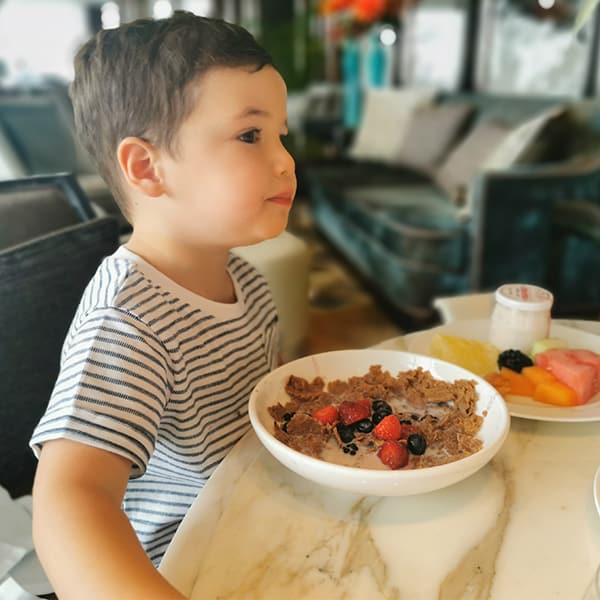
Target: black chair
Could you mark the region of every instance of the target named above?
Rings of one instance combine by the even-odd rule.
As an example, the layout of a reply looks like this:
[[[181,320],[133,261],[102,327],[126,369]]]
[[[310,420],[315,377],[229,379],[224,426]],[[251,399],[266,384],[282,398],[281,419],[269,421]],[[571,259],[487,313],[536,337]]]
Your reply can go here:
[[[89,220],[95,217],[95,213],[87,197],[75,177],[67,172],[58,174],[34,176],[11,180],[0,181],[0,250],[62,228]]]
[[[118,246],[118,223],[113,217],[103,217],[76,224],[1,251],[0,261],[0,484],[14,497],[31,493],[36,461],[28,445],[33,430],[45,410],[58,373],[62,345],[84,289],[104,257],[114,252]]]

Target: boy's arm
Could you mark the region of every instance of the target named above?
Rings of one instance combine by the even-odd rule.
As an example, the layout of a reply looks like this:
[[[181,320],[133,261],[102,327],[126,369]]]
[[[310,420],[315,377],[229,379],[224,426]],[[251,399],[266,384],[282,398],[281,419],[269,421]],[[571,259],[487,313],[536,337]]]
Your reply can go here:
[[[46,442],[42,448],[33,490],[33,532],[36,551],[58,597],[64,600],[85,598],[89,600],[115,598],[123,599],[184,599],[181,595],[161,576],[143,550],[135,533],[121,507],[131,468],[131,461],[110,452],[65,439]]]

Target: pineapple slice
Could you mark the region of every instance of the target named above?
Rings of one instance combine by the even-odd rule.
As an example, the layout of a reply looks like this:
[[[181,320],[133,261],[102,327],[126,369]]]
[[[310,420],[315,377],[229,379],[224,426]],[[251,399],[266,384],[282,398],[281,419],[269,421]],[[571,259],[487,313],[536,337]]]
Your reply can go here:
[[[436,334],[432,339],[430,349],[430,356],[455,364],[468,370],[482,377],[498,370],[497,361],[499,351],[493,344],[455,336]]]

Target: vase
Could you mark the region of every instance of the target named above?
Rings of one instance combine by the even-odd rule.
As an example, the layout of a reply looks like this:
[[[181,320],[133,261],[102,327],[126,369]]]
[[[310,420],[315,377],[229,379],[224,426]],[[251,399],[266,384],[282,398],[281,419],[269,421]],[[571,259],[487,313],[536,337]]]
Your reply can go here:
[[[343,123],[345,128],[350,129],[354,129],[359,125],[362,109],[361,57],[360,40],[348,37],[342,44],[341,50],[341,67],[343,99]]]
[[[365,58],[365,77],[368,88],[380,88],[384,86],[386,82],[387,56],[379,37],[379,28],[375,28],[368,37],[368,46]]]

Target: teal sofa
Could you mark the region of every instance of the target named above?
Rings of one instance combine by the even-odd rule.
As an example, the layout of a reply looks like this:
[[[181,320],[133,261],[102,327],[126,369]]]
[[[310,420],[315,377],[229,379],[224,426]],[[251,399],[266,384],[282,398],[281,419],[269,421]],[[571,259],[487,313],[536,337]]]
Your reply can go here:
[[[565,113],[537,136],[535,159],[522,161],[503,170],[484,170],[476,174],[468,184],[469,212],[452,200],[431,175],[400,166],[342,158],[334,161],[312,161],[303,172],[317,227],[400,320],[409,327],[437,318],[432,303],[434,297],[489,290],[509,281],[533,283],[547,287],[555,293],[555,315],[567,316],[600,315],[600,128],[600,102],[567,102]],[[561,99],[492,96],[477,94],[448,96],[440,102],[471,102],[475,110],[468,128],[483,119],[499,118],[520,124],[552,106],[562,104]]]

